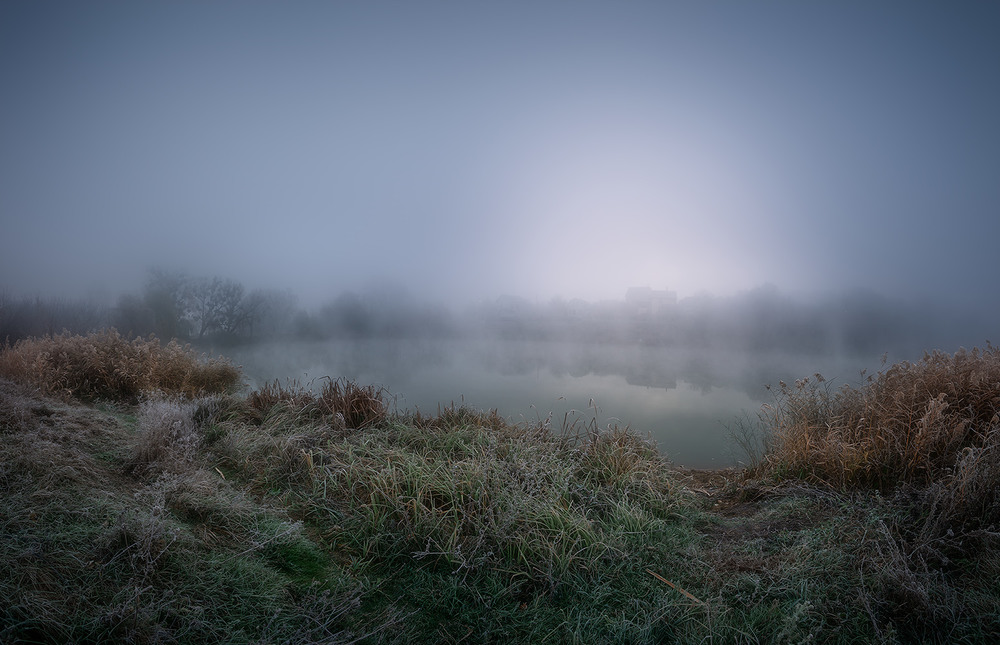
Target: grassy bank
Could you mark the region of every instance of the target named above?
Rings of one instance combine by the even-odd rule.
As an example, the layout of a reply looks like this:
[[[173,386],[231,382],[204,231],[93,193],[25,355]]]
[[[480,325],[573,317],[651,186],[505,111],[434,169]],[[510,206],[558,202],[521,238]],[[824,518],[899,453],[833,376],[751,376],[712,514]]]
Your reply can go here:
[[[586,424],[511,424],[494,414],[452,407],[430,416],[393,414],[381,389],[332,380],[317,392],[277,382],[244,395],[232,394],[239,372],[222,361],[206,362],[186,348],[107,335],[26,340],[0,354],[0,634],[1,642],[345,643],[350,642],[643,642],[716,643],[990,642],[1000,637],[995,477],[1000,471],[996,444],[1000,357],[991,349],[889,368],[861,388],[832,391],[816,378],[780,390],[756,428],[763,445],[752,468],[739,472],[684,472],[673,469],[651,443],[627,429]]]

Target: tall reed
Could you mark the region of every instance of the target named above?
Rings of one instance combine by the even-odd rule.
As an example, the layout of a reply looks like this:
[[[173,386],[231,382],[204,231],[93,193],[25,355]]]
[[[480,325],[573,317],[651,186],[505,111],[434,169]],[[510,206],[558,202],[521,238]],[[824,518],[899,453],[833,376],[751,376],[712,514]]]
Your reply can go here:
[[[845,386],[832,390],[820,374],[797,381],[793,387],[780,382],[775,403],[761,410],[769,447],[761,466],[768,471],[799,476],[840,487],[868,487],[886,490],[904,484],[926,485],[952,475],[968,449],[983,455],[993,455],[1000,419],[1000,350],[988,344],[986,349],[961,350],[953,354],[930,352],[917,362],[900,362],[871,376],[859,387]]]
[[[223,359],[205,360],[188,345],[182,345],[173,340],[163,346],[156,338],[127,340],[113,329],[81,336],[68,333],[20,340],[0,350],[0,375],[21,382],[30,383],[46,393],[136,402],[143,394],[156,392],[194,397],[229,391],[239,385],[240,369]]]

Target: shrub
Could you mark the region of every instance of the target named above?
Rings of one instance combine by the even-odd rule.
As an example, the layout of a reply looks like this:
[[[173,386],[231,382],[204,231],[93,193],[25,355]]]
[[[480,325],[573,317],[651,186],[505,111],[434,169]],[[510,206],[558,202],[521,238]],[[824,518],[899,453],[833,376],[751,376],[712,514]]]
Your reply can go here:
[[[156,392],[194,397],[230,391],[239,383],[240,370],[225,360],[204,360],[188,345],[182,346],[174,340],[163,346],[155,337],[128,341],[113,329],[82,336],[66,333],[22,340],[0,351],[0,374],[13,380],[38,386],[45,393],[136,402],[142,394]]]
[[[663,461],[652,441],[644,439],[626,427],[612,426],[606,432],[594,435],[582,446],[579,471],[580,476],[583,480],[596,485],[615,485],[620,486],[635,477],[639,477],[662,469]]]

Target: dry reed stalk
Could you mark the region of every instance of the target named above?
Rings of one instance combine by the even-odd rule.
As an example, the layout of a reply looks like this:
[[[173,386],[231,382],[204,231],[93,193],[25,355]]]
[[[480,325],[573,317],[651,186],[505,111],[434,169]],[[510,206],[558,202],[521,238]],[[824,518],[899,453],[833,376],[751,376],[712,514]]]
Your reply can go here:
[[[669,586],[694,602],[701,605],[706,605],[708,604],[699,599],[692,594],[675,584],[650,569],[646,569],[647,572],[658,580],[665,583]]]
[[[317,401],[319,408],[326,414],[336,416],[339,412],[348,428],[365,428],[382,422],[388,417],[388,407],[384,397],[388,394],[385,389],[374,385],[362,386],[353,381],[343,378],[328,381],[322,389]]]
[[[904,482],[929,484],[952,470],[963,448],[982,446],[1000,407],[1000,352],[989,345],[986,350],[959,351],[952,355],[935,352],[914,363],[903,362],[879,373],[858,389],[846,386],[836,391],[820,386],[821,378],[797,381],[794,388],[781,383],[777,404],[761,411],[772,430],[774,444],[765,461],[773,468],[803,473],[836,486],[872,486],[886,489]]]
[[[240,375],[239,369],[224,360],[204,360],[190,347],[171,341],[164,346],[155,338],[127,340],[112,329],[83,336],[64,334],[22,340],[0,351],[0,373],[14,380],[33,384],[46,393],[89,398],[102,398],[135,402],[144,394],[158,391],[193,397],[228,391],[237,385]]]

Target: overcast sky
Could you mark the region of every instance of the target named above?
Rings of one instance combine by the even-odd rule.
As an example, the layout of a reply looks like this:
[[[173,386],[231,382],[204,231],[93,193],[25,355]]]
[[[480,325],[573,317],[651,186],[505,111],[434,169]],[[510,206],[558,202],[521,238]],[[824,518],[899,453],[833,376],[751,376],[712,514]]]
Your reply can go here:
[[[84,294],[138,289],[149,266],[239,279],[249,287],[292,287],[308,302],[376,282],[394,282],[423,297],[472,301],[499,296],[620,298],[631,285],[728,294],[769,282],[792,293],[864,286],[897,297],[926,294],[967,302],[996,302],[1000,293],[1000,2],[627,2],[365,2],[0,2],[0,286],[17,293]]]

